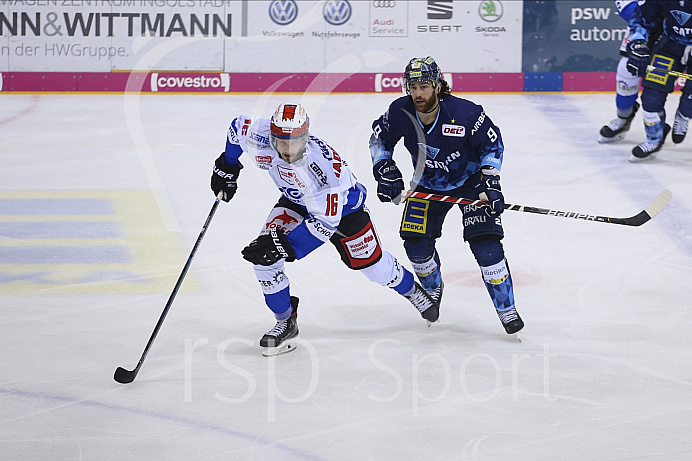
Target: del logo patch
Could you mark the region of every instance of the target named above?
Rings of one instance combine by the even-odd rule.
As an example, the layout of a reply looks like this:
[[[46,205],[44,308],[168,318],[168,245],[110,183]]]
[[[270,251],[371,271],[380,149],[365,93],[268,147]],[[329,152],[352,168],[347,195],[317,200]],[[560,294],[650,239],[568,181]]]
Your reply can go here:
[[[442,132],[443,136],[464,137],[465,135],[465,127],[456,125],[446,124],[442,124]]]

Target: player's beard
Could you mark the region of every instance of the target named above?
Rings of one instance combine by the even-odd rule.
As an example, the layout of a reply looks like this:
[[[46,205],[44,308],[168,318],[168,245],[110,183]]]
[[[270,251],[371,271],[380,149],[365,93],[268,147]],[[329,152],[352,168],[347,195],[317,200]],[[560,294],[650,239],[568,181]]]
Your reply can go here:
[[[427,113],[432,111],[436,107],[437,103],[437,95],[434,91],[430,98],[426,100],[422,98],[418,98],[414,100],[414,104],[416,108],[416,110],[422,113]],[[425,101],[425,103],[421,104],[422,101]]]

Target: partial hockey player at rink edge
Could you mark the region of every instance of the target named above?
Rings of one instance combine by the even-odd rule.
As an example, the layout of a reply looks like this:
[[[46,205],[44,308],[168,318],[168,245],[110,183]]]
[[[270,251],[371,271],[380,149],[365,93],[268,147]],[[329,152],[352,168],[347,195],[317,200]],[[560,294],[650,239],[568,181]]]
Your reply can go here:
[[[689,60],[692,49],[692,31],[690,19],[692,15],[692,2],[675,0],[659,1],[648,0],[636,5],[629,23],[631,40],[627,47],[628,53],[627,69],[634,75],[643,76],[642,84],[643,90],[641,97],[646,135],[646,140],[634,148],[630,160],[635,162],[653,159],[663,146],[666,137],[671,128],[666,122],[665,104],[668,94],[674,90],[676,78],[665,71],[690,72]],[[675,119],[672,138],[674,143],[681,143],[684,139],[692,113],[692,81],[686,80]],[[647,43],[658,19],[664,16],[663,33],[651,50]],[[663,70],[647,72],[649,65]]]
[[[490,206],[459,205],[463,219],[463,239],[467,242],[481,270],[483,280],[498,315],[507,333],[512,334],[522,330],[524,324],[515,307],[512,279],[501,242],[504,235],[500,215],[503,211],[504,200],[500,186],[500,172],[504,148],[499,128],[491,120],[480,105],[451,95],[448,83],[441,78],[440,68],[432,57],[411,59],[404,71],[404,83],[407,94],[395,100],[384,114],[372,123],[373,133],[369,141],[374,176],[378,184],[378,197],[381,201],[399,203],[404,187],[403,176],[393,159],[394,147],[402,137],[412,160],[415,171],[410,186],[417,191],[442,194],[455,197],[478,198],[488,202]],[[436,240],[441,237],[444,220],[453,204],[410,197],[406,200],[399,231],[406,253],[422,286],[440,304],[444,286],[441,270],[441,259],[436,249]]]
[[[263,292],[266,304],[274,314],[277,324],[259,340],[265,356],[275,355],[293,350],[290,339],[298,335],[297,312],[299,298],[291,295],[289,280],[285,272],[285,263],[301,259],[328,241],[335,247],[344,263],[351,269],[358,270],[373,282],[391,288],[411,302],[425,320],[435,322],[440,314],[438,305],[415,280],[413,274],[402,266],[391,254],[381,248],[380,241],[365,204],[367,190],[357,180],[342,157],[325,141],[310,133],[308,116],[301,104],[281,104],[270,120],[251,115],[241,115],[233,120],[228,131],[225,150],[216,161],[211,179],[211,189],[227,203],[237,191],[237,180],[242,167],[239,158],[243,152],[247,152],[258,167],[268,172],[281,194],[262,227],[258,237],[242,250],[243,257],[254,265],[255,274]]]
[[[621,57],[617,67],[616,76],[616,117],[600,129],[598,143],[610,143],[624,139],[640,106],[637,101],[640,83],[640,76],[632,75],[627,69],[627,45],[631,39],[629,31],[623,39],[619,49]],[[637,4],[637,0],[617,0],[615,3],[621,18],[627,22],[630,20]],[[659,21],[649,37],[649,45],[653,44],[661,32],[662,21]]]

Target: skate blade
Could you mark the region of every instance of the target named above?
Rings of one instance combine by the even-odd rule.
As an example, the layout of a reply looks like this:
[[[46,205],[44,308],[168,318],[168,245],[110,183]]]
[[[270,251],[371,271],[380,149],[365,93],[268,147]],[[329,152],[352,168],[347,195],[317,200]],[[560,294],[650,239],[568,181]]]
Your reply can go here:
[[[621,140],[625,138],[626,133],[621,133],[609,138],[603,136],[599,136],[598,143],[604,144],[616,142]]]
[[[285,343],[277,347],[267,347],[263,348],[262,356],[269,357],[276,356],[284,354],[291,352],[296,349],[297,345],[292,343]]]
[[[629,163],[639,163],[649,161],[655,159],[657,155],[657,151],[645,157],[637,157],[631,154],[630,155],[628,159]]]

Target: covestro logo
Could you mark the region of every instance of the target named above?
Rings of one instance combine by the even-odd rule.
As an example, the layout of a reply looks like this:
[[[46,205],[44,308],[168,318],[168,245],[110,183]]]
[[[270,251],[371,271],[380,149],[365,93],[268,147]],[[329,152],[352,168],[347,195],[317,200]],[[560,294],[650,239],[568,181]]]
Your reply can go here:
[[[230,76],[226,73],[203,75],[193,75],[177,73],[164,74],[160,73],[152,73],[150,78],[151,92],[160,92],[164,91],[171,92],[187,91],[194,92],[228,92],[230,89]]]

